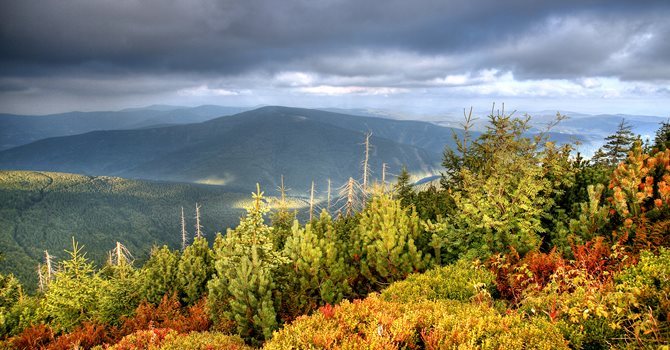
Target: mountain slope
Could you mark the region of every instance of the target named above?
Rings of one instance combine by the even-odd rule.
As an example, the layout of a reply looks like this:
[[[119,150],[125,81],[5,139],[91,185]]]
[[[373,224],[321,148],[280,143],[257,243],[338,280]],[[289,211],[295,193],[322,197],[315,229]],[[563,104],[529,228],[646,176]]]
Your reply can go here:
[[[41,116],[29,116],[6,114],[0,114],[0,151],[50,137],[74,135],[97,130],[115,130],[139,128],[159,125],[182,124],[201,122],[217,117],[238,113],[244,110],[244,108],[216,106],[182,107],[167,108],[163,106],[152,106],[152,107],[103,112],[73,112]]]
[[[312,180],[324,183],[330,177],[337,186],[344,183],[349,176],[359,177],[363,152],[364,132],[372,131],[370,163],[373,174],[379,176],[383,162],[388,164],[391,172],[397,173],[403,164],[413,171],[428,173],[434,172],[441,159],[441,150],[451,137],[451,129],[420,122],[404,122],[375,118],[357,117],[314,110],[282,107],[266,107],[201,123],[146,129],[90,132],[86,134],[46,139],[27,145],[0,152],[0,167],[6,169],[20,169],[71,172],[93,175],[105,175],[162,180],[221,184],[233,189],[248,191],[258,182],[271,189],[283,174],[290,188],[301,191],[306,190]]]
[[[65,258],[64,249],[70,249],[72,236],[84,245],[89,257],[100,265],[117,240],[125,245],[136,259],[144,259],[153,244],[168,244],[173,248],[180,247],[180,207],[184,207],[189,232],[193,235],[194,215],[194,206],[197,201],[201,206],[202,223],[205,234],[211,239],[214,233],[236,225],[243,212],[242,206],[251,198],[249,194],[230,193],[217,186],[159,183],[108,177],[95,177],[61,173],[14,171],[0,171],[0,247],[5,259],[0,261],[0,273],[13,272],[30,287],[36,286],[35,266],[43,259],[45,249],[59,259]]]

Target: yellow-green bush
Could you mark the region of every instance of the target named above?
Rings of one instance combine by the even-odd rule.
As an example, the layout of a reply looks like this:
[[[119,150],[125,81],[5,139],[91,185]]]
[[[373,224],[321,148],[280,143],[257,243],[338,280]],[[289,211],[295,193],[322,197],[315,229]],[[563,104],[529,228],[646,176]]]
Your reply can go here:
[[[244,350],[248,349],[250,350],[253,348],[248,347],[240,337],[227,335],[221,333],[209,332],[190,332],[192,333],[165,337],[166,338],[159,348],[161,350]]]
[[[350,302],[346,301],[334,307],[323,307],[315,314],[298,318],[294,323],[275,333],[273,338],[265,345],[264,349],[294,349],[317,348],[340,349],[414,349],[418,348],[433,349],[508,349],[523,348],[546,349],[568,349],[567,342],[562,336],[558,328],[547,321],[536,318],[528,318],[519,313],[502,314],[486,304],[469,304],[452,300],[426,301],[403,303],[385,301],[376,294],[371,294],[367,299]]]
[[[661,247],[657,256],[649,252],[642,253],[638,264],[630,267],[615,277],[617,295],[627,295],[625,308],[627,317],[625,324],[629,337],[639,343],[654,344],[670,344],[670,250]]]
[[[222,333],[208,332],[193,332],[186,334],[180,334],[173,330],[167,329],[150,329],[136,332],[125,337],[118,343],[107,349],[112,350],[247,350],[251,350],[240,337],[227,335]]]
[[[394,283],[384,290],[381,295],[382,299],[389,301],[408,302],[423,300],[453,300],[466,301],[480,294],[486,295],[495,292],[495,277],[489,270],[477,263],[465,260],[461,260],[452,265],[435,268],[424,273],[411,275],[405,280]]]
[[[603,282],[593,278],[584,269],[560,270],[552,276],[552,282],[542,291],[527,291],[521,303],[521,311],[531,314],[543,315],[549,320],[558,324],[564,335],[574,348],[608,348],[612,346],[651,346],[670,343],[670,326],[668,319],[670,312],[670,250],[662,249],[657,257],[649,252],[643,252],[637,265],[633,265],[615,276],[614,281]]]

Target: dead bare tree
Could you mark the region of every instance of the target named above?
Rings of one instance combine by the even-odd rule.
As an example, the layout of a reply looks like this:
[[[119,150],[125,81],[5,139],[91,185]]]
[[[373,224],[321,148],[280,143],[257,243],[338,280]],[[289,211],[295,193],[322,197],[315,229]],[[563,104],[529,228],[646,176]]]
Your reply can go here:
[[[196,233],[196,237],[199,238],[203,237],[202,230],[202,226],[200,223],[200,206],[196,201],[195,207],[196,213],[195,217],[196,221],[195,227]]]
[[[330,212],[331,208],[331,180],[332,179],[328,178],[328,182],[327,199],[327,211]]]
[[[38,289],[40,292],[44,292],[46,288],[46,283],[43,270],[43,266],[39,262],[37,266],[38,280]]]
[[[310,203],[309,216],[309,221],[311,222],[313,218],[314,202],[314,191],[315,187],[314,181],[312,181],[311,186],[310,196],[310,200],[309,205]]]
[[[132,257],[128,249],[117,240],[115,248],[112,251],[110,255],[113,256],[113,260],[111,261],[112,265],[117,266],[125,265],[130,263]]]
[[[184,209],[182,205],[181,210],[181,233],[182,247],[182,251],[186,249],[187,243],[187,238],[186,223],[184,213]]]
[[[45,252],[45,256],[46,274],[46,278],[47,284],[52,280],[52,276],[54,271],[52,262],[53,258],[53,255],[52,257],[46,249]]]
[[[382,192],[385,192],[386,177],[386,173],[387,165],[388,164],[384,163],[382,165],[382,177],[381,182]]]
[[[370,145],[369,140],[373,133],[369,132],[368,131],[365,135],[365,140],[364,144],[365,148],[364,150],[363,173],[363,182],[362,186],[364,191],[367,190],[368,181],[370,169],[369,168],[369,153]]]
[[[351,176],[346,184],[339,189],[339,193],[341,198],[345,200],[344,204],[340,207],[338,211],[345,213],[345,216],[350,216],[354,214],[358,209],[361,205],[361,201],[359,197],[358,193],[363,192],[361,187]]]

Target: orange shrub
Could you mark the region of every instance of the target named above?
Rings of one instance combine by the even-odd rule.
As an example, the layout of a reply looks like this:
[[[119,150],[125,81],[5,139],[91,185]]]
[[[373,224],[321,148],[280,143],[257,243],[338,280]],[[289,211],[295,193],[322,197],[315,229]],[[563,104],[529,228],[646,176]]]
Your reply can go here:
[[[123,339],[113,346],[108,349],[113,350],[145,350],[151,347],[156,347],[160,345],[168,335],[174,335],[178,333],[173,330],[164,328],[155,328],[157,329],[143,330],[127,335]]]
[[[20,350],[45,349],[54,339],[53,331],[47,325],[39,324],[27,328],[17,335],[11,338],[9,342],[13,348]]]
[[[193,331],[204,331],[209,329],[212,323],[208,315],[206,308],[206,301],[203,299],[186,309],[182,308],[181,304],[176,296],[168,297],[166,294],[159,305],[155,306],[144,301],[137,309],[133,317],[125,319],[122,328],[124,334],[128,334],[138,330],[149,329],[153,327],[173,329],[179,333],[187,333]]]
[[[48,346],[48,350],[66,350],[76,348],[88,349],[97,345],[113,343],[116,340],[111,337],[107,328],[103,325],[87,322],[86,322],[69,333],[65,334],[59,337],[52,343]]]

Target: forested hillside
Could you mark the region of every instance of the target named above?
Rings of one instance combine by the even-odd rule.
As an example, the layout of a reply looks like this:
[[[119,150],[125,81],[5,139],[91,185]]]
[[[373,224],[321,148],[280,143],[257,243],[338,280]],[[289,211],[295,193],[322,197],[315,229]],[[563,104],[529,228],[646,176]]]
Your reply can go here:
[[[201,205],[201,222],[205,231],[213,233],[234,225],[243,211],[243,204],[249,195],[226,192],[215,186],[159,183],[108,177],[95,177],[61,173],[14,171],[0,171],[0,250],[5,257],[0,262],[0,273],[13,273],[33,291],[36,286],[37,277],[36,268],[38,262],[43,261],[45,249],[57,259],[65,258],[64,249],[70,247],[73,236],[86,248],[88,258],[100,265],[106,260],[108,251],[112,249],[117,241],[125,245],[140,262],[147,257],[151,247],[156,244],[166,244],[173,248],[181,246],[180,219],[180,207],[184,207],[188,232],[193,232],[196,201]]]
[[[624,123],[592,160],[582,159],[569,145],[557,146],[544,136],[528,137],[528,120],[493,113],[487,131],[480,135],[463,134],[454,147],[445,149],[441,183],[418,191],[404,170],[394,184],[379,183],[362,187],[350,180],[339,214],[326,207],[308,220],[298,220],[286,200],[268,201],[259,184],[237,226],[221,234],[192,237],[185,248],[156,247],[144,264],[131,258],[132,248],[117,243],[106,264],[96,268],[78,242],[73,240],[68,254],[41,268],[38,292],[30,296],[12,274],[0,278],[0,329],[5,347],[23,349],[109,348],[122,349],[597,349],[667,348],[670,343],[670,123],[663,124],[652,144],[643,145]]]

